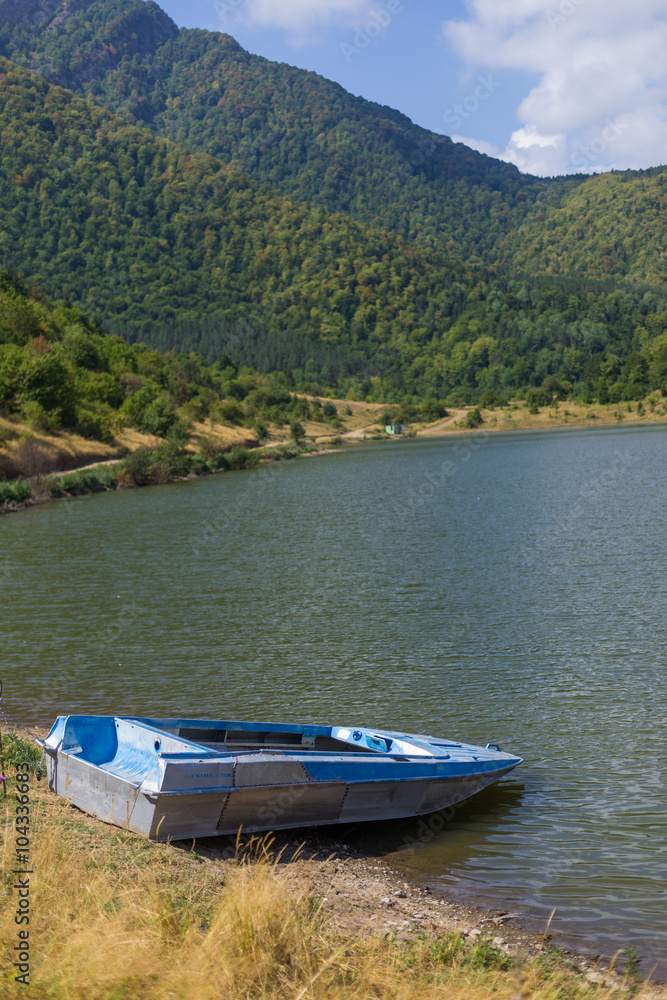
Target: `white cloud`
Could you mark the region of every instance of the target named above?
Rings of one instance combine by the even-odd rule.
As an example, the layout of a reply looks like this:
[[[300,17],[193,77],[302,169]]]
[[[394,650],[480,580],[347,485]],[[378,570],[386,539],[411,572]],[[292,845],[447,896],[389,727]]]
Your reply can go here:
[[[521,126],[513,133],[502,156],[526,171],[541,174],[584,172],[615,167],[639,167],[667,163],[667,8],[664,0],[534,0],[471,0],[469,18],[443,23],[445,37],[471,67],[525,71],[541,75],[538,83],[522,100],[516,112]]]
[[[497,158],[499,157],[500,153],[497,147],[487,141],[458,135],[451,135],[450,137],[454,143],[461,143],[481,153]]]
[[[373,0],[216,0],[215,6],[221,19],[228,24],[230,20],[239,21],[254,27],[271,28],[275,27],[287,30],[293,43],[298,44],[311,39],[324,27],[330,26],[358,28],[374,9]]]

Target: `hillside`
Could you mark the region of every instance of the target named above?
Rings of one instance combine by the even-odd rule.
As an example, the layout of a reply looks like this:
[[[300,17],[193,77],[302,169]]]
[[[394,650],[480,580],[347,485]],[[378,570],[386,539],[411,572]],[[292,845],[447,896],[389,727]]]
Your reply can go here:
[[[500,401],[531,390],[539,401],[576,394],[584,400],[633,400],[665,385],[664,343],[667,320],[667,298],[662,291],[639,286],[622,288],[559,277],[522,280],[467,265],[336,213],[298,203],[252,181],[212,157],[160,138],[0,57],[0,203],[0,263],[54,297],[74,302],[111,332],[163,351],[198,352],[212,362],[226,354],[238,365],[285,373],[289,387],[374,402],[435,399],[455,404]],[[661,176],[642,178],[648,201]],[[605,177],[600,181],[612,187],[618,179]]]
[[[664,377],[654,342],[665,331],[665,297],[639,288],[616,291],[575,282],[517,281],[471,268],[432,252],[421,252],[395,235],[288,200],[223,167],[217,159],[160,139],[4,60],[0,60],[0,196],[4,209],[0,224],[0,261],[52,296],[72,300],[129,340],[143,339],[161,350],[197,351],[213,361],[227,351],[236,363],[285,372],[296,386],[369,400],[438,398],[467,402],[498,398],[545,385],[565,395],[574,390],[593,398],[608,389],[630,400],[661,386]]]
[[[266,376],[223,358],[209,366],[197,354],[162,354],[106,334],[81,309],[51,301],[13,275],[0,270],[0,475],[32,475],[117,457],[120,453],[154,445],[158,438],[209,457],[237,445],[251,446],[302,437],[298,424],[313,438],[335,436],[377,424],[385,410],[377,404],[323,400],[287,390],[285,376]],[[429,403],[422,409],[411,407],[411,417],[433,420],[444,413],[444,407]]]
[[[0,196],[5,210],[0,224],[0,255],[4,266],[23,272],[28,283],[37,282],[50,295],[76,298],[84,309],[113,322],[114,328],[131,338],[146,336],[162,350],[175,346],[177,328],[190,346],[218,356],[227,337],[252,340],[252,331],[237,324],[247,318],[262,335],[255,349],[268,355],[272,334],[290,335],[294,367],[316,356],[317,366],[334,365],[342,377],[372,364],[374,373],[391,368],[397,349],[416,332],[420,340],[429,340],[460,312],[461,279],[472,285],[469,269],[430,254],[422,255],[393,236],[289,201],[223,169],[217,160],[166,142],[2,60],[0,64],[0,138],[4,155],[0,167]]]
[[[393,231],[415,244],[521,273],[628,279],[660,285],[667,280],[665,215],[662,210],[661,171],[545,180],[522,175],[515,168],[420,128],[400,113],[353,96],[320,76],[248,54],[228,34],[179,28],[150,0],[82,0],[60,5],[54,0],[37,5],[33,0],[0,0],[0,52],[137,123],[157,133],[220,159],[231,167],[298,200]]]
[[[572,191],[558,204],[545,207],[531,219],[526,221],[513,236],[512,259],[519,270],[530,271],[536,260],[542,272],[554,275],[581,275],[594,273],[620,283],[627,278],[655,285],[664,285],[667,279],[667,169],[658,168],[641,172],[613,172],[592,177]]]
[[[149,126],[156,133],[216,157],[297,200],[345,213],[374,226],[389,229],[425,248],[434,247],[475,260],[497,260],[503,236],[518,226],[531,206],[554,197],[580,180],[549,182],[521,175],[516,168],[417,127],[401,113],[358,98],[318,75],[248,54],[228,35],[200,30],[179,30],[154,3],[141,0],[77,0],[73,3],[46,6],[29,0],[0,0],[0,53],[126,117],[131,123]]]

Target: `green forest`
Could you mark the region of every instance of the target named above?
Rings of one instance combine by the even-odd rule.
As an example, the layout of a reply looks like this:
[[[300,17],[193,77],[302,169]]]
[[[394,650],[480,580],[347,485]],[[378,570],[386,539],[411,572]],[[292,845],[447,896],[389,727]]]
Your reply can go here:
[[[571,396],[589,402],[632,400],[667,387],[667,291],[663,245],[664,174],[661,170],[542,180],[418,128],[397,112],[353,97],[323,78],[247,54],[231,37],[213,32],[179,30],[154,2],[106,0],[59,8],[51,22],[37,26],[28,1],[17,6],[22,16],[2,17],[7,1],[0,8],[0,264],[33,288],[88,317],[91,328],[172,356],[199,355],[206,368],[236,366],[279,375],[283,390],[385,402],[495,405],[515,396],[545,401]],[[130,403],[90,396],[96,405],[86,406],[80,401],[53,404],[67,422],[86,407],[94,415]]]
[[[546,273],[583,278],[630,278],[640,282],[663,283],[666,279],[663,169],[545,179],[520,174],[516,168],[416,126],[401,113],[354,96],[320,76],[247,53],[228,34],[180,28],[154,3],[141,0],[96,0],[75,5],[62,5],[46,25],[36,16],[0,19],[0,53],[91,99],[128,120],[194,150],[214,156],[230,168],[293,198],[394,232],[423,249],[432,249],[514,273]]]
[[[107,334],[78,307],[53,302],[12,273],[0,271],[0,415],[17,419],[39,433],[75,432],[86,438],[111,444],[122,429],[128,426],[181,447],[188,442],[193,422],[209,418],[227,425],[252,428],[260,442],[267,436],[267,422],[281,427],[313,418],[335,426],[337,412],[334,404],[302,398],[287,390],[285,375],[264,376],[247,367],[238,368],[227,356],[208,366],[197,353],[159,353],[142,343],[131,345],[119,337]]]
[[[342,212],[377,227],[389,229],[423,247],[464,253],[474,261],[494,257],[494,246],[536,199],[551,196],[548,183],[521,175],[517,169],[419,128],[398,112],[355,97],[320,76],[248,54],[227,34],[178,28],[155,4],[136,0],[96,0],[78,8],[63,6],[48,29],[28,21],[0,23],[0,53],[124,116],[130,123],[148,126],[156,133],[222,160],[232,168],[308,204]],[[558,191],[580,180],[557,183]]]

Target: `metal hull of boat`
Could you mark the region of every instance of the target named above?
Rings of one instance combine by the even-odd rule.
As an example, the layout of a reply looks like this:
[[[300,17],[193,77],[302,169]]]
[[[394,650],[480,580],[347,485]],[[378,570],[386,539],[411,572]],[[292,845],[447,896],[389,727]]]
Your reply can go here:
[[[104,821],[160,841],[252,832],[365,821],[391,820],[435,812],[464,800],[513,769],[520,759],[500,752],[458,744],[450,745],[478,753],[474,760],[452,760],[452,754],[432,748],[431,754],[421,748],[429,744],[414,744],[414,755],[363,752],[325,753],[313,748],[240,750],[197,744],[179,737],[182,722],[101,718],[96,741],[90,738],[95,717],[60,717],[45,744],[50,789],[74,805]],[[373,733],[369,740],[392,742],[388,734]],[[110,728],[109,722],[115,723],[115,740]]]

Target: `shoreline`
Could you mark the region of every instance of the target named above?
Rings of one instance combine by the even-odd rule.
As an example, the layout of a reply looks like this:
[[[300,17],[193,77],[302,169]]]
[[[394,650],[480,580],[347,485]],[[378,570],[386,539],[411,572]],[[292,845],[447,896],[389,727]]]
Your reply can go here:
[[[484,421],[476,427],[461,427],[459,417],[455,416],[433,424],[420,427],[412,433],[394,437],[375,435],[362,437],[359,430],[328,439],[320,439],[306,444],[306,449],[291,458],[312,458],[324,455],[343,453],[347,448],[375,444],[429,440],[433,441],[484,435],[505,435],[547,433],[559,431],[596,430],[627,428],[667,427],[667,419],[638,419],[620,422],[610,420],[588,423],[587,419],[548,425],[502,426]],[[96,493],[111,492],[121,489],[138,489],[200,479],[230,471],[249,471],[266,467],[275,461],[290,460],[285,454],[272,457],[273,449],[286,448],[291,442],[285,439],[249,452],[259,459],[254,465],[239,469],[210,469],[205,473],[191,473],[186,476],[174,476],[162,481],[143,484],[107,486],[103,484],[69,491],[63,488],[58,496],[44,494],[18,501],[6,500],[0,504],[0,516],[21,511],[55,501],[71,499]],[[50,474],[57,478],[122,463],[122,457]]]
[[[356,849],[345,842],[334,826],[304,830],[285,830],[272,835],[272,848],[282,865],[291,868],[296,886],[322,894],[322,908],[341,933],[377,933],[402,943],[445,934],[461,934],[469,944],[486,941],[516,961],[527,961],[557,955],[588,982],[599,987],[623,988],[624,976],[619,970],[624,961],[620,949],[613,953],[603,954],[591,936],[589,949],[526,910],[506,909],[485,905],[474,898],[432,889],[419,879],[412,878],[379,853]],[[217,844],[215,837],[197,841],[196,852],[214,862],[231,854],[232,844]],[[644,984],[657,992],[649,994],[659,1000],[667,1000],[667,980],[651,978],[654,965],[647,961]]]
[[[289,829],[262,834],[213,837],[156,844],[144,837],[89,815],[49,790],[44,778],[37,793],[50,818],[72,820],[83,823],[107,844],[120,835],[130,837],[138,850],[152,844],[156,851],[166,849],[222,868],[237,865],[241,859],[254,863],[269,855],[274,864],[287,874],[289,885],[298,893],[317,894],[321,900],[320,908],[338,933],[348,935],[376,934],[404,943],[445,934],[461,934],[469,945],[487,942],[516,962],[530,961],[552,954],[594,986],[623,990],[628,978],[615,968],[623,963],[621,948],[604,955],[591,935],[588,949],[579,935],[578,940],[526,909],[492,907],[471,896],[428,886],[425,880],[410,874],[380,851],[354,847],[350,843],[364,824]],[[648,1000],[667,1000],[667,978],[651,979],[656,963],[638,956],[646,967],[640,982],[651,991],[641,993]],[[33,731],[45,739],[51,726],[36,724]],[[667,971],[667,958],[661,965]]]
[[[267,862],[274,873],[275,892],[286,892],[295,900],[307,898],[320,914],[324,925],[341,941],[350,943],[385,939],[387,946],[398,950],[447,938],[459,938],[464,949],[478,948],[511,964],[510,975],[526,975],[537,966],[552,967],[583,989],[607,990],[629,998],[638,993],[645,1000],[667,1000],[667,989],[662,983],[621,970],[625,960],[612,956],[593,956],[572,948],[546,926],[541,932],[527,925],[526,914],[479,906],[475,901],[433,891],[414,880],[409,880],[379,853],[352,848],[344,839],[346,832],[332,827],[286,830],[276,834],[174,841],[162,845],[88,815],[48,790],[45,781],[37,785],[31,780],[31,797],[40,814],[33,835],[39,840],[41,829],[53,829],[76,838],[75,863],[85,865],[79,846],[85,842],[90,866],[90,851],[101,865],[111,864],[120,845],[125,859],[123,866],[155,864],[170,866],[179,882],[188,883],[193,879],[206,887],[210,905],[224,898],[227,885],[242,864],[251,870]],[[138,906],[149,906],[149,900],[139,897]]]

